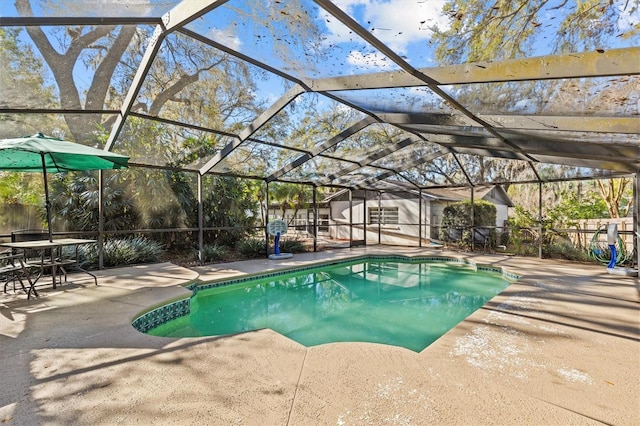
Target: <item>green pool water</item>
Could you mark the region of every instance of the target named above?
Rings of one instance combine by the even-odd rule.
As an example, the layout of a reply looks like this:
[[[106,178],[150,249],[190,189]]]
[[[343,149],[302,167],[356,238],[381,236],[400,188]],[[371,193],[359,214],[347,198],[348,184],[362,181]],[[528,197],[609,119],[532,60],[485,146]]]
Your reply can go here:
[[[156,336],[185,337],[224,335],[266,328],[272,329],[306,346],[311,346],[333,342],[373,342],[404,347],[414,351],[421,351],[508,286],[510,282],[493,272],[477,272],[469,267],[440,263],[410,263],[368,260],[363,262],[334,265],[198,291],[191,301],[191,314],[167,322],[147,332]]]

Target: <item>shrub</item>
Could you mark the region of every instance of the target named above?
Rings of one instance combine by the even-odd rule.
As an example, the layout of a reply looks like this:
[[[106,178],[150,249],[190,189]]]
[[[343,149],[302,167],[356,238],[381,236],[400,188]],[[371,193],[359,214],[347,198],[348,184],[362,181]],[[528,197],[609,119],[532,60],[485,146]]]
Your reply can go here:
[[[128,265],[134,264],[159,262],[164,252],[163,245],[155,241],[149,240],[143,237],[134,237],[125,239],[111,239],[104,242],[103,249],[103,263],[105,267],[110,267]],[[98,264],[98,246],[94,244],[92,245],[78,247],[79,264],[82,268],[97,268]]]
[[[229,251],[227,247],[216,244],[206,244],[203,248],[203,262],[210,262],[222,260],[228,255]]]
[[[302,253],[307,251],[301,241],[297,240],[280,240],[280,248],[281,252],[294,253]]]
[[[248,258],[257,258],[265,256],[265,240],[257,238],[246,238],[248,239],[241,240],[238,244],[238,251],[244,256]]]
[[[543,256],[546,257],[556,259],[562,259],[576,261],[586,262],[590,261],[588,252],[586,250],[578,248],[569,243],[563,242],[548,244],[543,245]]]

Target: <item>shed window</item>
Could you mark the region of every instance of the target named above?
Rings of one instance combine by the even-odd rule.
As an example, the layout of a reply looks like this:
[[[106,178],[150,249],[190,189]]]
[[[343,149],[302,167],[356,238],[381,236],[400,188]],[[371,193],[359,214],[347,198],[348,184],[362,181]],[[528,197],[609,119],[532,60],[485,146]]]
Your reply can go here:
[[[369,224],[398,224],[398,207],[383,207],[381,208],[373,207],[369,209]]]

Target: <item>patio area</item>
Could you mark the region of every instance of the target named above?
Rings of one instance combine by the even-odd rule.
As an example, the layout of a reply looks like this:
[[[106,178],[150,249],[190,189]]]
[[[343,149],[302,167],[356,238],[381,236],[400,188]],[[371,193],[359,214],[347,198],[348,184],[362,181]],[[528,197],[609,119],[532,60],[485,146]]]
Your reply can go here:
[[[70,282],[53,290],[42,290],[40,297],[28,301],[23,293],[0,295],[0,422],[15,425],[52,424],[229,424],[262,425],[581,424],[640,425],[640,351],[638,279],[607,274],[606,267],[530,258],[380,246],[300,254],[280,262],[265,259],[210,265],[189,270],[167,263],[98,271],[98,286],[85,274],[69,275]],[[476,263],[501,266],[523,277],[421,353],[384,345],[356,343],[330,344],[306,348],[270,330],[216,337],[171,339],[140,334],[130,323],[143,309],[189,293],[181,285],[196,279],[207,280],[358,255],[367,253],[458,256]]]

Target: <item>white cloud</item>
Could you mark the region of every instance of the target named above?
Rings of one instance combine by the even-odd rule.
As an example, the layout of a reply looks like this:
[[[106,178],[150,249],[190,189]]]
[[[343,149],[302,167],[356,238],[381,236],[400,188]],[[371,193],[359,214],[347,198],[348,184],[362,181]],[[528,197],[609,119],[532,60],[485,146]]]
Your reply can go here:
[[[361,25],[399,54],[405,54],[409,43],[428,40],[431,35],[429,27],[436,25],[443,29],[448,28],[448,18],[440,12],[446,1],[440,0],[336,0],[336,5],[349,14],[357,17]],[[335,37],[335,41],[344,40],[345,34],[337,29],[338,23],[327,23],[329,30]]]
[[[238,51],[242,45],[242,41],[236,36],[229,31],[225,30],[221,30],[214,27],[209,33],[209,37],[214,40],[234,50]]]
[[[345,26],[339,21],[327,12],[323,10],[321,12],[321,18],[328,29],[326,34],[327,38],[324,42],[331,43],[337,43],[350,41],[354,36],[349,28]]]

